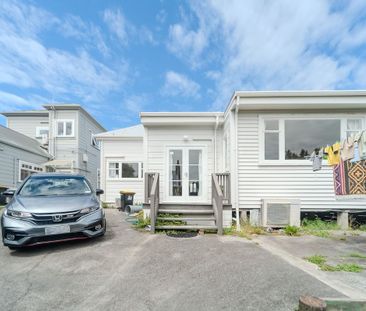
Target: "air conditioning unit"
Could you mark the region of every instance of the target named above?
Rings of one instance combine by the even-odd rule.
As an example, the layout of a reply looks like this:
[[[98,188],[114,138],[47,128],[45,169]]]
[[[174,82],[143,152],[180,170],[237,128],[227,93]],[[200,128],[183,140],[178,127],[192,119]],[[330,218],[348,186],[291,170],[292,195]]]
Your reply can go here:
[[[288,225],[295,226],[300,226],[300,205],[301,205],[299,200],[272,199],[263,199],[262,204],[262,208],[261,212],[262,216],[262,226],[267,227],[279,228],[284,227]]]
[[[85,153],[83,153],[82,156],[82,161],[85,163],[89,162],[88,161],[88,155]]]

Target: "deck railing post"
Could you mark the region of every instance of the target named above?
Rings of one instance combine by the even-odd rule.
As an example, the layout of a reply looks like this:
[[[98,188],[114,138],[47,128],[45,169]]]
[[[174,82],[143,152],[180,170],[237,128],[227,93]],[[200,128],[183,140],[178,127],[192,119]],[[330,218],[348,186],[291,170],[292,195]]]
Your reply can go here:
[[[159,173],[154,173],[150,176],[153,176],[151,188],[150,193],[150,219],[151,233],[155,233],[156,218],[157,218],[159,206],[159,198],[160,196],[159,191],[160,193],[159,186]]]

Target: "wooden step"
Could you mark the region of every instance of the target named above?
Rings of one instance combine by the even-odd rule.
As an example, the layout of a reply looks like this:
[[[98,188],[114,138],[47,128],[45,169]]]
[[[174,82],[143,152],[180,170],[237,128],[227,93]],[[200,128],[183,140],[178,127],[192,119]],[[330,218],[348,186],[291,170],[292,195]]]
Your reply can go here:
[[[208,216],[206,217],[159,217],[158,215],[157,220],[168,221],[214,221],[216,220],[215,217]]]
[[[199,215],[204,214],[211,215],[214,213],[212,209],[211,210],[207,210],[185,209],[160,209],[160,207],[158,211],[159,213],[172,214],[186,214]]]
[[[163,225],[159,226],[156,226],[156,229],[163,230],[217,230],[217,226],[212,226],[214,225],[209,226],[195,225]]]
[[[170,210],[171,209],[182,210],[186,209],[191,210],[196,210],[194,209],[201,210],[212,210],[212,204],[194,203],[160,203],[159,206],[159,210],[162,209],[166,209]]]

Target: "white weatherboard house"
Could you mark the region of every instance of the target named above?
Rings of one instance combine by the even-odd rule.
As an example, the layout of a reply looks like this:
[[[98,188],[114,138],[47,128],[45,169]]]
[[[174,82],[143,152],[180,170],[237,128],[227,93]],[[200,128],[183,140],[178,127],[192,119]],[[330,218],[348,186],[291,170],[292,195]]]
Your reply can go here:
[[[343,218],[348,210],[365,210],[366,200],[337,200],[334,194],[332,168],[326,164],[321,171],[313,172],[311,163],[305,156],[312,153],[315,148],[332,144],[355,132],[365,129],[366,121],[366,91],[292,91],[288,92],[235,92],[224,112],[141,112],[141,122],[144,130],[142,139],[138,136],[127,139],[109,140],[108,147],[102,143],[102,161],[101,166],[104,170],[103,182],[107,185],[105,199],[112,202],[116,193],[111,184],[115,178],[123,183],[123,161],[141,163],[135,176],[142,177],[142,166],[144,171],[144,190],[140,184],[127,186],[137,192],[139,198],[144,196],[145,210],[150,217],[153,232],[156,228],[176,228],[170,225],[164,226],[164,218],[169,214],[180,214],[186,228],[217,229],[220,234],[223,226],[230,226],[233,214],[239,223],[239,216],[264,225],[299,224],[299,211],[338,211]],[[130,158],[129,154],[136,155],[135,159]]]

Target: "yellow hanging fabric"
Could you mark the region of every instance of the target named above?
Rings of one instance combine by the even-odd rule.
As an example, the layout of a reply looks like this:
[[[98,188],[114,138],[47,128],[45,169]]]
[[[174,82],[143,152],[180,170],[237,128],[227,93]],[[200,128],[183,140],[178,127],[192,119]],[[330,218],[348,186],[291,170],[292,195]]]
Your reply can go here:
[[[328,158],[328,164],[331,165],[335,165],[339,164],[341,159],[340,154],[341,145],[340,145],[339,141],[331,146],[327,146],[324,150],[326,154],[327,152]]]

